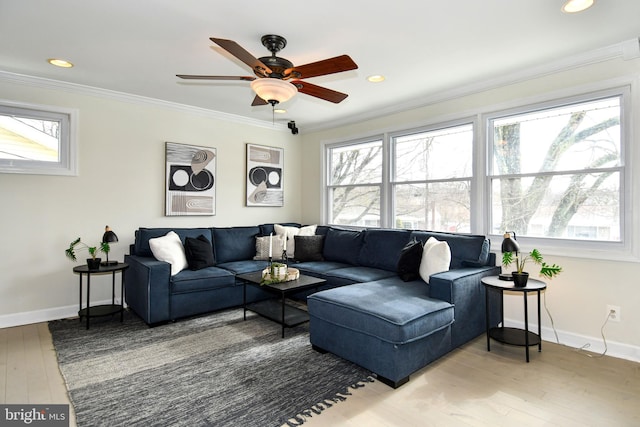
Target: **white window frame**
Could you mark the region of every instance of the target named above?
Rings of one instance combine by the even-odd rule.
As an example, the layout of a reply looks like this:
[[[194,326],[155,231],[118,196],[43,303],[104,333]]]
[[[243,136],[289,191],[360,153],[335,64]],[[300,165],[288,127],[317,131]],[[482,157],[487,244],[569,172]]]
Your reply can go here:
[[[58,162],[49,162],[29,160],[0,159],[0,173],[34,174],[74,176],[78,176],[78,161],[77,138],[78,110],[61,107],[29,104],[4,100],[0,100],[0,114],[14,114],[20,116],[37,118],[47,120],[60,121],[60,149]]]
[[[524,114],[550,108],[554,108],[609,97],[620,96],[621,100],[620,126],[621,130],[621,166],[620,201],[621,205],[620,214],[620,228],[621,242],[616,242],[553,238],[545,238],[518,236],[519,245],[524,248],[537,248],[546,255],[564,255],[572,254],[580,258],[594,258],[628,260],[634,260],[632,241],[632,211],[631,176],[632,166],[630,160],[631,133],[632,121],[631,108],[632,104],[631,87],[627,85],[572,96],[568,96],[552,100],[529,104],[482,115],[482,123],[485,128],[484,137],[486,154],[485,158],[484,189],[484,230],[493,242],[502,242],[503,235],[492,234],[491,219],[492,195],[491,189],[492,134],[489,124],[491,120],[511,115]]]

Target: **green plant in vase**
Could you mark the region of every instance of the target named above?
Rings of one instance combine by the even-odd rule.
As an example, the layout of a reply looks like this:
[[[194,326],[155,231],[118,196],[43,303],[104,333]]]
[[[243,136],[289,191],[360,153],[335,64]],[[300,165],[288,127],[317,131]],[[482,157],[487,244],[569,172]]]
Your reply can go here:
[[[268,284],[280,283],[286,281],[287,265],[283,263],[272,262],[269,267],[267,272],[262,275],[261,285]]]
[[[551,279],[562,272],[562,268],[554,263],[550,265],[544,262],[542,254],[537,249],[533,249],[529,254],[519,257],[517,253],[509,252],[504,252],[502,258],[502,263],[505,267],[515,263],[516,270],[512,274],[515,286],[526,286],[529,273],[524,271],[527,261],[532,261],[533,263],[542,266],[538,275]]]
[[[91,257],[90,259],[87,259],[87,264],[90,269],[98,269],[100,264],[101,259],[97,257],[99,251],[106,253],[110,252],[110,245],[106,242],[102,242],[98,245],[94,246],[90,246],[83,242],[79,236],[78,238],[71,242],[69,246],[65,251],[65,255],[71,260],[75,262],[77,261],[76,251],[83,249],[86,249]]]

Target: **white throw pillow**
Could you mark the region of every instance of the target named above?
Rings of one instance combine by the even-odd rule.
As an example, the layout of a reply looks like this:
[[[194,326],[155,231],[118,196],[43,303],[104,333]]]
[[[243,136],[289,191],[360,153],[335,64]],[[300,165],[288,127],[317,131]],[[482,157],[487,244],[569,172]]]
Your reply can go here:
[[[256,255],[253,260],[268,260],[270,240],[270,236],[263,236],[259,237],[256,237]],[[284,246],[284,236],[274,235],[272,243],[272,260],[277,261],[281,259]]]
[[[155,258],[160,261],[168,262],[171,266],[171,275],[173,276],[189,266],[186,257],[183,245],[178,235],[174,231],[170,231],[165,236],[149,239],[149,246]]]
[[[423,252],[419,272],[421,278],[427,283],[429,283],[429,279],[432,274],[448,271],[451,260],[451,252],[448,243],[445,241],[439,241],[433,237],[430,237],[424,245]]]
[[[277,235],[283,236],[286,242],[287,257],[294,258],[295,254],[295,240],[294,236],[298,235],[303,236],[310,236],[315,235],[316,231],[317,225],[312,225],[301,227],[300,228],[296,227],[283,226],[279,224],[274,224],[274,229]]]

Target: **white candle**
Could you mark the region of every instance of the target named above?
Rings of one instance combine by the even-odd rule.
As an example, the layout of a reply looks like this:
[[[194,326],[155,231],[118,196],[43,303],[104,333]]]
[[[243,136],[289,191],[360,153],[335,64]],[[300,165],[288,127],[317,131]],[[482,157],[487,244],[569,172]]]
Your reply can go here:
[[[269,248],[269,258],[272,258],[272,241],[273,233],[270,233]]]

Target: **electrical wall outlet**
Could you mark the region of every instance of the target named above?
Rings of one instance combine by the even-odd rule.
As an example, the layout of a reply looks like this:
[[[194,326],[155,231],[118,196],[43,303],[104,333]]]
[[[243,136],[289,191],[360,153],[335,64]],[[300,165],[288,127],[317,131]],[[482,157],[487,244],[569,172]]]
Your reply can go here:
[[[609,320],[613,322],[620,322],[621,320],[621,310],[619,306],[612,305],[607,305],[606,307],[608,317],[609,315]]]

